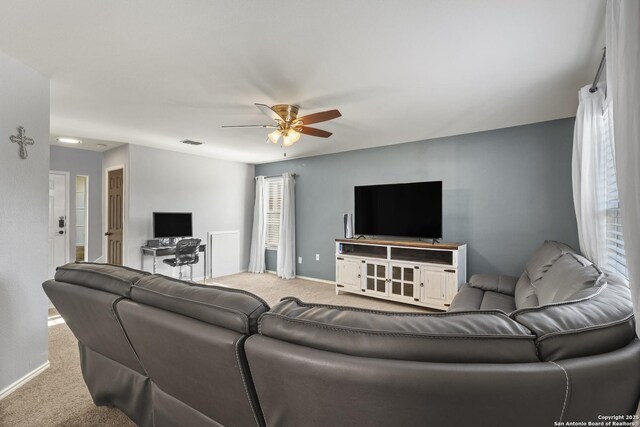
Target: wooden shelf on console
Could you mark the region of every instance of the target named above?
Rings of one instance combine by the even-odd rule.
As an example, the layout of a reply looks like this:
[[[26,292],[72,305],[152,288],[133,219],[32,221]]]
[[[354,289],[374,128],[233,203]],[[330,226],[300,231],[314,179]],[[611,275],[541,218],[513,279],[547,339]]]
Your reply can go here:
[[[411,240],[394,240],[372,239],[357,239],[353,238],[349,239],[343,238],[339,238],[334,240],[340,243],[367,244],[371,245],[394,246],[404,247],[427,248],[457,250],[461,247],[467,245],[458,243],[430,243],[425,241]]]

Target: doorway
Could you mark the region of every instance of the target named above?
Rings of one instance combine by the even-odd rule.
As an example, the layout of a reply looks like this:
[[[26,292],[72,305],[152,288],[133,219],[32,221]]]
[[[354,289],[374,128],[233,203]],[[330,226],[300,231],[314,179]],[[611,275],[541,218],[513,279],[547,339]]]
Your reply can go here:
[[[69,215],[68,210],[68,202],[69,172],[63,172],[51,171],[49,175],[49,215],[48,238],[48,278],[54,278],[56,267],[66,264],[69,259],[69,251],[68,228],[67,219]]]
[[[124,208],[123,204],[124,180],[124,169],[107,170],[107,230],[105,234],[107,237],[107,262],[111,264],[122,265],[123,239],[123,212]]]

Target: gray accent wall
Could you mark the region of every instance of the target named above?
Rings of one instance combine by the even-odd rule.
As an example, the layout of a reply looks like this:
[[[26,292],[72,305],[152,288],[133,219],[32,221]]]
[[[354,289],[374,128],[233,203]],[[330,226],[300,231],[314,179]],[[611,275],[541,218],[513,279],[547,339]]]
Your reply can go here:
[[[102,152],[73,148],[68,148],[50,145],[50,170],[70,172],[69,203],[69,218],[68,222],[69,242],[69,260],[74,262],[76,235],[75,231],[76,217],[76,200],[75,196],[76,188],[76,176],[81,175],[88,176],[88,192],[89,196],[88,205],[88,261],[95,261],[102,256],[102,218],[103,214],[102,199],[102,162],[103,156]]]
[[[47,278],[48,248],[47,243],[48,229],[49,116],[49,80],[37,72],[0,52],[0,396],[9,391],[19,381],[26,378],[47,363],[47,314],[48,302],[41,285]],[[34,139],[35,144],[27,147],[28,158],[24,160],[18,156],[18,145],[9,142],[9,135],[15,135],[17,126],[23,126],[26,130],[26,136]]]
[[[343,214],[354,212],[354,186],[363,185],[443,180],[443,241],[468,243],[468,275],[479,273],[518,275],[522,273],[527,257],[546,239],[556,239],[578,248],[577,228],[572,198],[571,177],[571,158],[574,118],[565,119],[470,134],[348,152],[256,165],[256,175],[273,175],[289,172],[296,173],[296,241],[297,255],[302,257],[302,264],[297,264],[297,275],[329,280],[335,280],[334,239],[343,235]],[[275,256],[268,251],[267,270],[276,270]],[[304,145],[306,136],[299,143]]]

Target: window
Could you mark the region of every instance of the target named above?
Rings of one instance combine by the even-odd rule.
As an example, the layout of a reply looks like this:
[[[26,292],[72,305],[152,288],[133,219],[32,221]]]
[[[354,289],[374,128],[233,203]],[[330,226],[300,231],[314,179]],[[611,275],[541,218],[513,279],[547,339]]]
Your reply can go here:
[[[88,235],[87,231],[88,215],[88,176],[78,175],[76,177],[76,197],[75,204],[76,216],[75,233],[76,237],[75,248],[75,261],[88,261]]]
[[[603,133],[604,143],[602,147],[604,151],[605,173],[603,184],[604,188],[606,212],[606,255],[607,259],[606,266],[611,269],[628,277],[628,272],[624,247],[622,228],[622,221],[616,179],[615,157],[613,133],[613,114],[611,103],[608,103],[603,112],[604,133]]]
[[[282,178],[269,178],[265,180],[266,207],[265,205],[265,225],[266,233],[265,244],[268,249],[277,249],[279,242],[280,226],[280,222],[282,202],[283,180]]]

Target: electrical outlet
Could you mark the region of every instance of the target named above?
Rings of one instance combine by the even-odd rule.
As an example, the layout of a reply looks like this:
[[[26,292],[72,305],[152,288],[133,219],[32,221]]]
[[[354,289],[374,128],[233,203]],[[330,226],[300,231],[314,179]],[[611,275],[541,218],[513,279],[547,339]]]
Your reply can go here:
[[[319,254],[316,254],[316,261],[319,261]]]
[[[298,257],[298,264],[302,264],[302,257]]]

